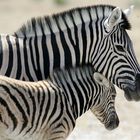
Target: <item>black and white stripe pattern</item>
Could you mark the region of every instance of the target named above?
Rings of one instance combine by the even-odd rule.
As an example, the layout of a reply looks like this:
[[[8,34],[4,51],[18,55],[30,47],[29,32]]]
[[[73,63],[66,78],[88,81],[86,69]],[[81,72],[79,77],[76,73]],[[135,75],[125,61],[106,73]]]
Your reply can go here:
[[[98,6],[93,6],[74,9],[51,16],[48,16],[40,18],[34,18],[32,19],[11,36],[7,35],[5,36],[1,35],[0,40],[0,74],[19,79],[31,81],[35,81],[45,79],[52,73],[55,68],[64,68],[78,66],[87,64],[91,64],[94,66],[95,70],[101,73],[114,84],[127,92],[127,96],[129,100],[140,100],[140,88],[139,83],[140,79],[139,68],[133,49],[132,43],[125,29],[130,29],[130,25],[127,18],[127,14],[118,8],[108,5],[96,5]]]
[[[2,76],[0,76],[0,137],[4,139],[5,138],[13,139],[15,140],[19,139],[34,140],[48,140],[65,139],[70,133],[73,129],[77,118],[90,109],[96,116],[105,126],[107,129],[111,130],[117,127],[119,122],[115,109],[114,104],[116,93],[114,86],[103,76],[98,73],[94,73],[92,66],[87,66],[66,70],[56,70],[46,81],[32,82],[26,82],[20,81]]]

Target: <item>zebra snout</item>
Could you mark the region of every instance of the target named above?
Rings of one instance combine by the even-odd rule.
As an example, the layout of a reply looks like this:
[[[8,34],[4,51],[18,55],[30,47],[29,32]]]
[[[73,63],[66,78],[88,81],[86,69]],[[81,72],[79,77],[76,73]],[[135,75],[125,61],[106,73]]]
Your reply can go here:
[[[139,99],[136,100],[140,100],[140,73],[139,72],[136,76],[136,93],[137,93],[139,97],[138,96]]]
[[[131,85],[126,85],[128,86],[123,89],[124,90],[124,94],[127,100],[130,101],[140,101],[140,73],[136,74],[135,80],[136,79],[133,86]]]
[[[112,117],[111,115],[107,124],[105,126],[107,130],[112,130],[118,127],[119,123],[119,119],[117,115],[112,115]]]

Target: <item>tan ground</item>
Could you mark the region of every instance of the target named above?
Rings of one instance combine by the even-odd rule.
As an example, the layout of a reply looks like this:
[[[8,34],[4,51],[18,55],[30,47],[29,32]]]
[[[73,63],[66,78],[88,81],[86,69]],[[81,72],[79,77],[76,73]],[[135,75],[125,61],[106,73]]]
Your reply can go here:
[[[84,140],[92,139],[101,140],[140,140],[140,102],[127,102],[123,95],[123,92],[118,89],[117,92],[118,92],[116,102],[116,109],[118,113],[120,120],[120,125],[116,130],[112,131],[107,131],[90,112],[87,113],[77,121],[77,126],[69,138],[69,140],[79,140],[77,139]],[[54,4],[53,0],[0,0],[0,33],[11,33],[21,26],[24,22],[31,17],[50,14],[55,12],[62,11],[71,7],[82,6],[93,4],[105,3],[106,4],[111,4],[119,6],[124,9],[127,8],[130,3],[134,3],[134,0],[117,0],[119,1],[111,0],[67,0],[67,4],[62,6],[57,6],[59,5]],[[140,49],[139,42],[138,42],[140,38],[140,9],[136,8],[138,9],[135,9],[131,17],[130,18],[132,25],[133,26],[132,31],[129,32],[131,37],[133,41],[134,47],[139,62],[140,64]]]

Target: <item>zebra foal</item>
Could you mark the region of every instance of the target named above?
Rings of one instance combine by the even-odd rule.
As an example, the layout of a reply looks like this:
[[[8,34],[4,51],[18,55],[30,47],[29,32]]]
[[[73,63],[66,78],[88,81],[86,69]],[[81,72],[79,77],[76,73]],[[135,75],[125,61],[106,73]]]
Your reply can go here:
[[[96,116],[105,126],[107,129],[112,130],[118,126],[119,122],[115,109],[114,104],[116,93],[114,86],[102,75],[94,72],[93,67],[89,66],[85,66],[81,67],[64,70],[56,70],[47,80],[35,82],[29,82],[21,81],[2,76],[0,76],[0,137],[4,139],[15,140],[43,140],[64,139],[68,136],[75,126],[76,119],[88,110],[90,109]]]

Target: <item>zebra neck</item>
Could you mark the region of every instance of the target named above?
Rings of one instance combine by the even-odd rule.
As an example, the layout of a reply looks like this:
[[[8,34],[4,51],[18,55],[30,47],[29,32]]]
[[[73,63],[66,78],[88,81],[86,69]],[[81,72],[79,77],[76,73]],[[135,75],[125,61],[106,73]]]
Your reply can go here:
[[[51,81],[56,84],[63,89],[65,97],[66,97],[69,102],[70,105],[74,115],[75,119],[77,118],[87,111],[92,103],[90,103],[90,100],[94,93],[90,91],[92,91],[91,87],[92,87],[91,83],[93,83],[92,75],[93,73],[93,68],[89,66],[85,66],[87,67],[78,68],[74,69],[74,68],[69,70],[65,70],[54,72],[53,76],[51,77]]]

